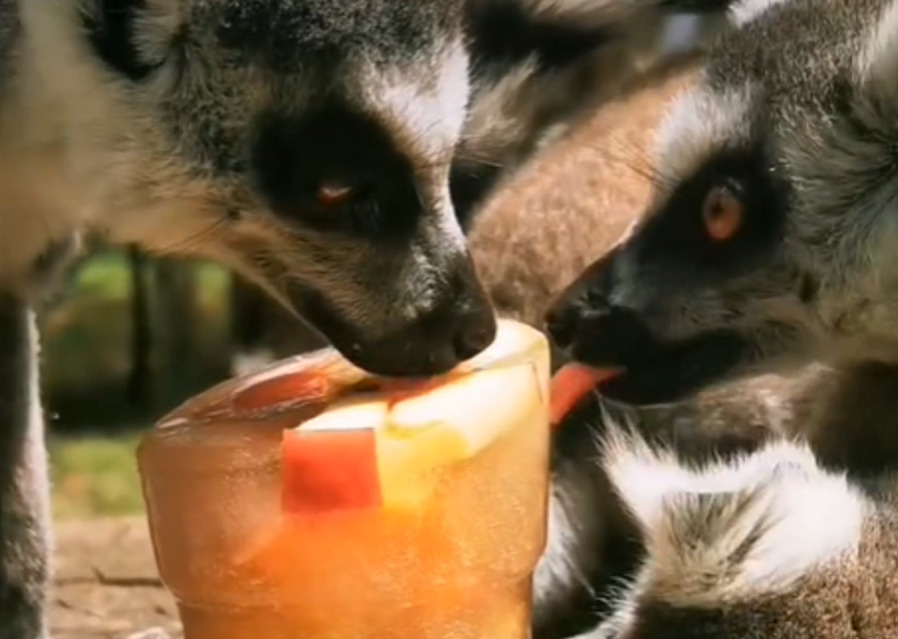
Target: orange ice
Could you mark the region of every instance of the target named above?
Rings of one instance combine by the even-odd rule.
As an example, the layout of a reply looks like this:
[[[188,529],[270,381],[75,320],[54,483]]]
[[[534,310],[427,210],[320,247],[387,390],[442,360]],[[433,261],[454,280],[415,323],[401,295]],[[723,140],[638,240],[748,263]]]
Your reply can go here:
[[[171,414],[140,446],[141,473],[160,574],[178,600],[187,639],[448,639],[457,638],[523,639],[529,635],[532,573],[545,544],[548,487],[548,347],[542,334],[521,324],[505,321],[492,346],[445,377],[417,382],[378,379],[351,371],[329,354],[290,360],[289,380],[277,375],[277,366],[254,378],[227,382]],[[272,415],[264,412],[267,405],[278,406]]]

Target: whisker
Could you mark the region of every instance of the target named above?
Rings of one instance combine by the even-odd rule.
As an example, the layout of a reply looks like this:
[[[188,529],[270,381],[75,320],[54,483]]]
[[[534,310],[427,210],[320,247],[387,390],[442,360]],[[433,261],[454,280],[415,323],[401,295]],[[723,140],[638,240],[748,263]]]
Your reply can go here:
[[[228,221],[227,217],[221,217],[214,221],[207,227],[201,230],[196,233],[167,246],[157,247],[157,251],[163,253],[187,253],[192,252],[192,249],[206,242],[218,232],[223,231]]]

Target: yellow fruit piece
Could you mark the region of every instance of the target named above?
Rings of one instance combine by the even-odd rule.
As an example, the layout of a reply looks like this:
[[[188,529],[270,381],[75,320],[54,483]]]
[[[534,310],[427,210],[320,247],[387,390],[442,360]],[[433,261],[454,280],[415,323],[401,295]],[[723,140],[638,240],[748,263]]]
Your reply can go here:
[[[453,379],[427,393],[405,399],[395,404],[389,412],[385,427],[379,431],[377,440],[378,460],[384,504],[411,504],[428,498],[443,469],[475,456],[503,435],[525,421],[533,419],[534,411],[548,411],[541,403],[539,383],[533,365],[527,363],[508,368],[481,371]]]
[[[334,402],[323,412],[315,417],[303,422],[299,427],[303,431],[326,430],[344,430],[381,429],[386,422],[389,410],[389,398],[381,393],[363,393],[342,398]]]
[[[387,425],[378,433],[377,440],[378,462],[382,499],[385,507],[411,508],[418,507],[429,499],[441,475],[440,470],[449,464],[467,457],[467,444],[460,433],[445,425],[434,424],[409,431],[394,429]]]
[[[535,415],[544,415],[548,425],[548,378],[549,364],[548,345],[542,334],[530,327],[516,322],[502,321],[494,344],[478,356],[460,365],[442,384],[417,394],[405,395],[381,391],[352,395],[336,401],[324,412],[300,425],[302,430],[351,429],[372,429],[376,430],[378,465],[384,506],[415,507],[430,496],[444,468],[471,458],[480,453],[505,433],[524,423],[532,423]]]

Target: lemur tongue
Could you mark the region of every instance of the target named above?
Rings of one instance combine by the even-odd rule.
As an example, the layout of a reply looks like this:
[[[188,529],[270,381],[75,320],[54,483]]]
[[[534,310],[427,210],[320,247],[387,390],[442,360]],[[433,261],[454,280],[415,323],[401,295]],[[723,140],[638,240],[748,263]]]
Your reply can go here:
[[[619,374],[621,370],[609,368],[593,368],[577,363],[572,363],[564,366],[556,372],[551,381],[550,392],[550,422],[553,428],[557,427],[564,419],[581,401],[585,396],[603,382]]]

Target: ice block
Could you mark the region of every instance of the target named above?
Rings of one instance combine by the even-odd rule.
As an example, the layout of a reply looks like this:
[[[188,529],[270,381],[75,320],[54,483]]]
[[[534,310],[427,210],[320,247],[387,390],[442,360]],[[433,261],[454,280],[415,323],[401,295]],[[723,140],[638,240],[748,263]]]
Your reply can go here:
[[[280,362],[265,371],[220,385],[192,399],[159,422],[139,446],[138,458],[153,544],[161,576],[177,600],[187,639],[523,639],[529,636],[532,573],[545,544],[548,479],[548,420],[549,350],[543,334],[522,324],[504,320],[492,346],[442,378],[417,381],[379,379],[353,367],[330,348]]]

